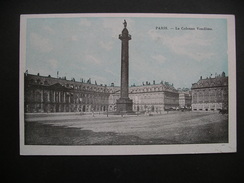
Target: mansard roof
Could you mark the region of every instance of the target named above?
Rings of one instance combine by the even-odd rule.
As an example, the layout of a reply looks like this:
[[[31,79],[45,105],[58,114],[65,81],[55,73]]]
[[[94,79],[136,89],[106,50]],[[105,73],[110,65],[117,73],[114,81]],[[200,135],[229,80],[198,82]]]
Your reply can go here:
[[[62,90],[65,91],[69,89],[59,83],[54,83],[56,84],[50,85],[47,87],[50,89],[58,90]]]
[[[192,89],[201,88],[206,88],[219,87],[228,86],[228,77],[224,76],[218,76],[214,78],[209,77],[211,78],[202,79],[201,77],[200,79],[197,83],[193,83],[192,85]]]
[[[160,84],[150,84],[152,85],[148,85],[134,86],[129,88],[129,92],[131,93],[146,92],[162,91],[177,92],[178,92],[174,87],[170,85]]]
[[[25,74],[25,84],[27,85],[31,85],[32,87],[43,88],[60,90],[64,90],[64,91],[76,89],[90,91],[100,92],[104,93],[109,92],[108,89],[109,88],[105,85],[98,85],[89,83],[85,83],[72,80],[68,80],[60,78],[56,78],[44,76],[27,74],[26,76]]]
[[[30,84],[35,87],[43,87],[51,89],[62,90],[66,91],[72,89],[80,89],[89,91],[106,92],[113,93],[117,93],[121,90],[119,86],[110,86],[102,85],[104,86],[94,84],[86,83],[81,82],[77,81],[68,80],[60,78],[54,78],[50,76],[45,76],[28,74],[25,76],[26,84]],[[174,86],[161,83],[159,84],[149,84],[129,87],[129,93],[154,92],[157,91],[179,92],[174,88]]]

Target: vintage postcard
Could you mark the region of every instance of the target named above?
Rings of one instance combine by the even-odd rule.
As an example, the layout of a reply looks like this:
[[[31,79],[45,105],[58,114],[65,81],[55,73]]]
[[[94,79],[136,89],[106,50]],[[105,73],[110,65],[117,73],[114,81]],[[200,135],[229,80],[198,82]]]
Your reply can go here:
[[[170,14],[36,14],[20,16],[20,104],[19,108],[20,118],[20,155],[126,155],[159,154],[223,153],[236,152],[236,69],[235,46],[235,19],[233,15]]]

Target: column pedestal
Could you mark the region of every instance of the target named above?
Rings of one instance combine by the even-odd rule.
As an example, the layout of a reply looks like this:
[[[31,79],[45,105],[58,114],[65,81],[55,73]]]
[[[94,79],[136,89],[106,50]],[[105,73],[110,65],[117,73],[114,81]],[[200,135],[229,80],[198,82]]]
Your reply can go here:
[[[131,99],[127,98],[122,98],[118,99],[116,103],[117,111],[119,113],[123,112],[124,113],[132,113],[132,109],[133,101]]]

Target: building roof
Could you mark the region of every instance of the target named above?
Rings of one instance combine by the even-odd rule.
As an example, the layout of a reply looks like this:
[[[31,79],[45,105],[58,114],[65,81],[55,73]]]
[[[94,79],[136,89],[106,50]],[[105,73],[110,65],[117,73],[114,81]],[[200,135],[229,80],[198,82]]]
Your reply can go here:
[[[192,85],[192,89],[202,88],[206,88],[219,87],[228,86],[228,76],[225,76],[223,73],[222,76],[217,76],[214,78],[209,77],[208,79],[208,77],[204,79],[200,78],[200,79],[197,83],[193,83]]]
[[[60,85],[61,86],[68,89],[79,89],[90,90],[94,90],[102,92],[117,93],[120,91],[120,86],[113,86],[99,85],[88,83],[73,80],[69,80],[62,78],[54,78],[50,76],[44,76],[38,75],[26,74],[25,77],[26,83],[37,86],[56,87]],[[178,91],[171,85],[167,85],[162,83],[160,84],[152,84],[137,86],[129,87],[129,93],[137,93],[163,91],[173,92],[177,93]]]

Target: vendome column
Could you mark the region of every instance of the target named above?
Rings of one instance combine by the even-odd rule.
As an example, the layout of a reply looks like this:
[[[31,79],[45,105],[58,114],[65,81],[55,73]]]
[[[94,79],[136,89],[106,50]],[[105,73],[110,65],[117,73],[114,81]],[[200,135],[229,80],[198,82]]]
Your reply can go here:
[[[127,27],[127,24],[125,20],[124,21],[124,29],[122,30],[122,34],[119,35],[119,39],[122,41],[121,54],[121,80],[120,97],[117,101],[116,104],[117,108],[117,112],[122,113],[120,112],[127,113],[131,113],[132,111],[132,106],[133,102],[128,96],[129,77],[129,40],[131,40],[131,36],[128,31],[126,27]]]

